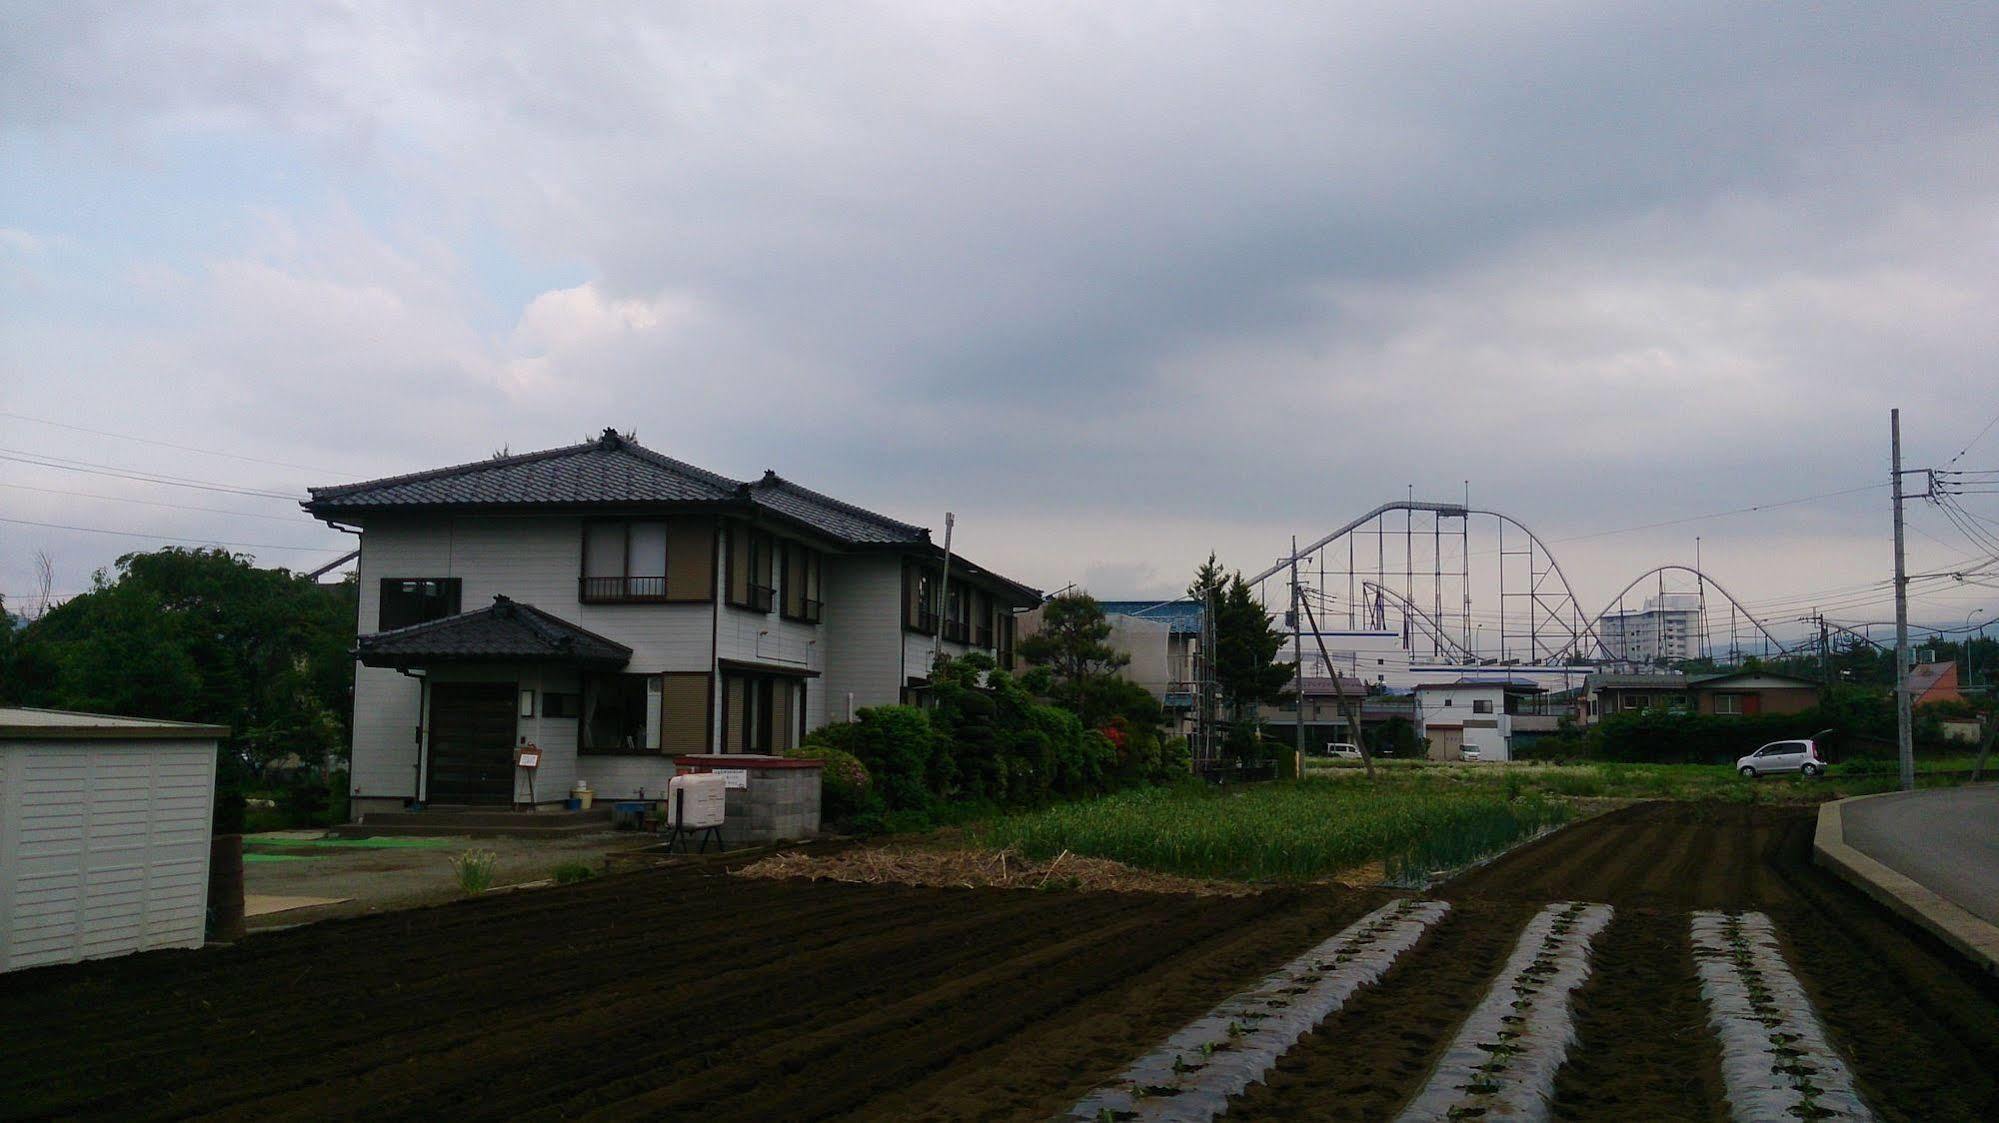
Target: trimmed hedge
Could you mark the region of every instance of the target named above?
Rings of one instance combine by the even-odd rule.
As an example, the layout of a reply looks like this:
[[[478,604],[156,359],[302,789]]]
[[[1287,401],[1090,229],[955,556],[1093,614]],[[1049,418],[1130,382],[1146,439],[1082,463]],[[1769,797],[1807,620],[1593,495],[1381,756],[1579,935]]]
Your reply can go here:
[[[1584,730],[1567,729],[1517,750],[1516,759],[1546,761],[1592,760],[1654,763],[1729,764],[1764,744],[1778,740],[1807,738],[1828,730],[1819,743],[1831,762],[1894,752],[1895,724],[1893,699],[1870,691],[1836,688],[1817,707],[1794,714],[1743,716],[1702,715],[1676,710],[1657,709],[1615,714]],[[1942,737],[1939,716],[1927,708],[1917,711],[1914,733],[1918,751],[1925,755],[1954,751]]]

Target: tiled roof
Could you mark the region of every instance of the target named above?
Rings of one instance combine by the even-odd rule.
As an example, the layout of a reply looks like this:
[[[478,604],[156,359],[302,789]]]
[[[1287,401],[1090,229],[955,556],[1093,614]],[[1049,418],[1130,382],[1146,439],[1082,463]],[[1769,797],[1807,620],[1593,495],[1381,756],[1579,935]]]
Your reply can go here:
[[[1451,689],[1481,687],[1498,687],[1511,692],[1521,692],[1544,693],[1546,688],[1530,681],[1499,678],[1462,677],[1451,683],[1421,683],[1416,686],[1415,690],[1436,689]]]
[[[600,438],[586,443],[346,485],[312,488],[306,510],[323,518],[349,518],[388,511],[440,508],[491,508],[660,505],[726,507],[748,512],[763,509],[850,545],[924,544],[929,540],[928,531],[825,496],[769,473],[754,483],[741,482],[659,454],[607,429]]]
[[[1955,668],[1955,663],[1950,661],[1916,664],[1911,667],[1907,676],[1908,689],[1912,698],[1920,700],[1922,696],[1937,686],[1944,677]]]
[[[1347,676],[1340,676],[1337,687],[1332,676],[1305,676],[1303,680],[1303,693],[1308,697],[1331,697],[1343,694],[1355,698],[1366,697],[1368,685],[1362,680]],[[1288,685],[1291,689],[1298,690],[1298,680],[1295,676]]]
[[[1586,688],[1632,689],[1650,689],[1685,690],[1689,684],[1688,676],[1677,672],[1654,674],[1627,674],[1603,673],[1587,675],[1585,679]]]
[[[767,472],[762,479],[748,486],[750,496],[757,505],[790,517],[841,540],[858,544],[893,544],[926,542],[930,536],[926,529],[898,521],[837,500],[780,478],[773,472]]]
[[[728,501],[738,495],[739,483],[653,452],[608,432],[596,441],[544,451],[502,457],[423,472],[339,486],[311,488],[307,509],[318,515],[354,514],[404,507],[463,506],[516,506],[662,502],[671,503]]]
[[[498,595],[490,607],[433,621],[358,637],[360,661],[369,666],[416,666],[456,662],[552,662],[603,668],[624,667],[632,653],[630,648],[528,605]]]
[[[1820,683],[1811,679],[1769,670],[1737,670],[1728,672],[1694,676],[1689,679],[1689,685],[1698,688],[1713,686],[1737,679],[1748,678],[1764,678],[1780,680],[1780,688],[1818,688]]]

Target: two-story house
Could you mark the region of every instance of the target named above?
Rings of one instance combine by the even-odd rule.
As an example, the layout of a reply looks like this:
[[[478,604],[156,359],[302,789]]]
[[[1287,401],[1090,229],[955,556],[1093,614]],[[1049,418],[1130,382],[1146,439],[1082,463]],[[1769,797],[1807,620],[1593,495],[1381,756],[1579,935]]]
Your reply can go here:
[[[675,755],[711,753],[782,754],[810,730],[863,707],[909,700],[927,684],[934,655],[987,650],[1003,668],[1013,665],[1016,611],[1040,602],[1039,592],[957,557],[946,557],[927,531],[798,486],[771,473],[745,483],[671,459],[608,430],[584,444],[312,491],[305,509],[331,525],[359,532],[360,597],[351,784],[355,815],[407,806],[557,804],[579,777],[604,799],[658,795],[673,773]],[[528,743],[541,749],[532,794],[515,754]]]

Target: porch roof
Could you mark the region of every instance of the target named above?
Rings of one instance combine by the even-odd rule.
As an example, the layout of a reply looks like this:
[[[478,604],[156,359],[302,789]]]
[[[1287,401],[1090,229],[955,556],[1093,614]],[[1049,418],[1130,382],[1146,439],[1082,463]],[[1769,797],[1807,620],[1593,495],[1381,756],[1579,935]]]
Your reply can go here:
[[[545,662],[601,669],[622,668],[630,659],[632,649],[531,606],[499,595],[491,606],[459,615],[359,637],[357,648],[362,664],[377,667],[404,667],[454,663],[494,663]]]

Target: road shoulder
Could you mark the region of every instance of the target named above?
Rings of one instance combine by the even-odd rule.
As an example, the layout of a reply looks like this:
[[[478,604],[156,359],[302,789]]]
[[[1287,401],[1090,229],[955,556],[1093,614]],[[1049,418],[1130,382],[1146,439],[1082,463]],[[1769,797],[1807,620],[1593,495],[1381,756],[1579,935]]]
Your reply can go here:
[[[1814,840],[1814,860],[1898,914],[1928,930],[1990,974],[1999,974],[1999,928],[1932,890],[1847,843],[1844,828],[1844,807],[1866,800],[1885,798],[1903,793],[1886,793],[1824,803],[1820,808]]]

